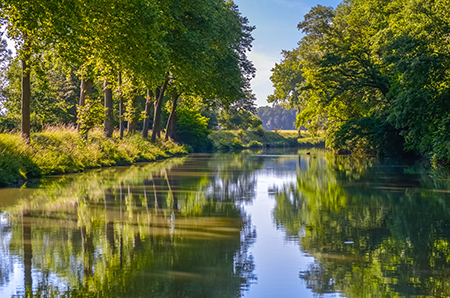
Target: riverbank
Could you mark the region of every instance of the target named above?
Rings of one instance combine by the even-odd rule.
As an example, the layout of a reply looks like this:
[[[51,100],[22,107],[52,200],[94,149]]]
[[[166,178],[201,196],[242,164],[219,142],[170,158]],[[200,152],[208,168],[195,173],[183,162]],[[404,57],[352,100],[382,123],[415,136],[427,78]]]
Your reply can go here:
[[[88,169],[121,165],[129,165],[136,162],[160,160],[174,156],[186,154],[185,148],[171,141],[158,140],[154,145],[148,140],[143,139],[140,134],[125,135],[121,141],[116,131],[111,139],[106,138],[101,129],[92,130],[87,140],[82,139],[74,128],[47,128],[46,130],[31,135],[30,145],[23,141],[19,134],[0,133],[0,186],[5,186],[18,181],[50,175],[77,172]]]
[[[214,149],[219,150],[237,150],[245,148],[277,147],[275,148],[286,147],[304,147],[325,148],[325,137],[321,136],[316,137],[310,136],[308,132],[303,132],[300,136],[296,130],[279,130],[275,131],[253,130],[220,130],[214,131],[208,137],[212,140]]]

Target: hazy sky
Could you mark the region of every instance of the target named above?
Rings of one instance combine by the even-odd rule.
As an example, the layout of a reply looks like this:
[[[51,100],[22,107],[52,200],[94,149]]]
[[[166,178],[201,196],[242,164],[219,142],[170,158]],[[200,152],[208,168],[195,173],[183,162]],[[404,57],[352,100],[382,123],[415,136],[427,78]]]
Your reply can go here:
[[[240,12],[249,19],[251,25],[255,25],[256,29],[253,33],[254,40],[253,49],[248,56],[257,69],[256,77],[252,82],[252,88],[257,98],[257,106],[263,106],[268,105],[266,100],[268,95],[272,93],[272,84],[269,78],[271,75],[271,70],[281,59],[281,50],[290,50],[296,47],[298,42],[302,36],[301,32],[297,30],[297,24],[303,20],[303,16],[309,12],[310,8],[319,4],[325,6],[330,6],[335,7],[343,1],[333,0],[324,0],[320,1],[310,0],[234,0],[239,7]]]

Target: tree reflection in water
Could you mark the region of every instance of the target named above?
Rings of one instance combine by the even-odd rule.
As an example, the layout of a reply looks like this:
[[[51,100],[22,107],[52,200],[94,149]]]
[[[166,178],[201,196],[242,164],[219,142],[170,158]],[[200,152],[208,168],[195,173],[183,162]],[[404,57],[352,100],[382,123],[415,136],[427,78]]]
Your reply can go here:
[[[315,258],[315,262],[309,266],[308,270],[300,273],[300,277],[315,294],[334,293],[338,292],[347,297],[408,297],[412,296],[441,297],[450,297],[450,214],[449,193],[450,185],[448,180],[435,180],[415,174],[414,167],[403,167],[389,161],[360,160],[328,154],[323,156],[303,157],[299,160],[296,184],[287,185],[275,191],[276,206],[273,212],[274,219],[278,227],[285,230],[287,237],[298,239],[301,250]]]
[[[18,295],[42,297],[55,296],[137,297],[141,296],[162,297],[239,297],[255,279],[253,259],[247,250],[255,239],[255,231],[239,202],[253,199],[255,179],[254,172],[262,167],[262,163],[246,158],[242,155],[236,155],[226,167],[222,167],[220,154],[214,158],[196,159],[194,163],[188,159],[176,159],[157,164],[133,167],[125,169],[115,168],[44,181],[30,196],[7,207],[4,215],[8,224],[1,224],[2,244],[0,254],[8,260],[15,257],[23,259],[25,289],[18,291]],[[6,284],[14,262],[8,261],[0,266],[1,285]]]

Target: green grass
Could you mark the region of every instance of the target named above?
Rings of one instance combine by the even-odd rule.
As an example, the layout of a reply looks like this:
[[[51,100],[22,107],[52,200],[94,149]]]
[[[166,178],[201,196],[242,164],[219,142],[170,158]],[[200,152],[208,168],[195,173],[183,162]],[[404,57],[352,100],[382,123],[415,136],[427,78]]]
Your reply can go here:
[[[300,147],[321,147],[325,148],[325,137],[320,136],[318,137],[308,137],[300,138],[297,140],[299,144]]]
[[[243,131],[240,134],[239,130],[221,130],[217,131],[213,131],[208,137],[213,141],[215,149],[222,150],[229,150],[245,148],[254,148],[263,146],[278,147],[325,147],[325,138],[320,136],[318,137],[312,137],[306,132],[302,132],[301,137],[296,130],[265,131],[261,132],[249,130]],[[242,146],[237,145],[237,139],[241,142]]]
[[[51,127],[41,132],[32,134],[30,144],[26,144],[19,134],[12,134],[4,133],[0,134],[0,186],[4,186],[19,180],[48,175],[76,172],[91,168],[119,165],[126,165],[142,161],[150,161],[163,159],[176,155],[187,154],[184,147],[170,141],[159,140],[154,145],[137,134],[124,136],[124,140],[119,140],[117,131],[111,139],[106,138],[100,128],[91,131],[87,140],[82,139],[75,129],[64,127]]]

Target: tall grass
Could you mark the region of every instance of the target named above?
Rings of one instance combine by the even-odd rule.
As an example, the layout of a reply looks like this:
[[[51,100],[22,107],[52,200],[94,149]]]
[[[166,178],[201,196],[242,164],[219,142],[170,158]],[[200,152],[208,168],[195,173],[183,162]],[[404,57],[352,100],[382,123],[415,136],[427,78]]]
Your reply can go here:
[[[186,153],[185,148],[170,141],[159,140],[154,145],[137,134],[125,136],[123,140],[119,140],[117,132],[111,139],[106,138],[101,129],[95,129],[91,131],[87,139],[83,139],[73,127],[48,127],[43,131],[31,135],[30,145],[23,141],[19,134],[9,133],[0,133],[0,187],[19,180],[53,174],[58,174],[81,171],[85,169],[98,167],[130,164],[141,161],[152,161]]]

